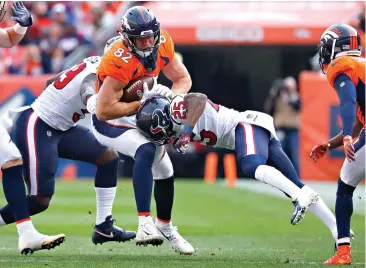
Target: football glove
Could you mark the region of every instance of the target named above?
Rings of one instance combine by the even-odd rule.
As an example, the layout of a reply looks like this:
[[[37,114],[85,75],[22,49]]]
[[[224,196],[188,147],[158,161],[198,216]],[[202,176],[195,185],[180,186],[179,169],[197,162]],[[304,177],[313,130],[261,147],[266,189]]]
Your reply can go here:
[[[347,161],[350,162],[355,161],[355,150],[353,145],[353,141],[352,137],[348,135],[343,138],[344,150]]]
[[[173,97],[173,93],[170,88],[169,88],[165,86],[160,84],[156,84],[151,90],[151,91],[156,93],[156,95],[164,96],[165,97],[171,100]]]
[[[96,94],[92,95],[92,96],[88,98],[87,103],[87,107],[86,107],[89,113],[91,114],[95,114],[96,112],[96,106],[98,94]]]
[[[33,24],[32,17],[30,13],[23,4],[22,1],[15,1],[11,7],[13,15],[11,18],[13,20],[17,22],[20,26],[24,27],[28,27],[32,25]]]
[[[143,94],[141,98],[141,103],[142,103],[148,99],[156,95],[156,92],[153,92],[153,90],[149,90],[149,88],[146,82],[144,82],[143,85]]]
[[[318,145],[314,147],[313,148],[310,154],[310,157],[315,163],[321,158],[329,151],[330,145],[328,142],[323,142],[323,143]]]
[[[187,149],[189,148],[190,138],[191,140],[191,134],[187,133],[182,133],[179,138],[175,139],[173,143],[173,148],[178,152],[185,154]]]

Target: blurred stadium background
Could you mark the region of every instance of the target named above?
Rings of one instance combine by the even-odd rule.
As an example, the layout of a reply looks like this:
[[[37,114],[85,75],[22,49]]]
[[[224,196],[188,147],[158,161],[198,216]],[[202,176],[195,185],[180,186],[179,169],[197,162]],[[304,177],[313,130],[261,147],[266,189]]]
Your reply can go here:
[[[72,66],[86,56],[101,55],[106,40],[116,35],[121,17],[128,8],[134,5],[145,5],[155,13],[163,28],[170,33],[175,43],[175,47],[191,75],[193,83],[191,92],[204,92],[214,102],[242,111],[250,109],[267,112],[274,116],[276,127],[285,149],[303,180],[321,182],[313,184],[320,194],[329,196],[328,203],[332,209],[335,200],[336,182],[344,157],[342,149],[332,151],[315,165],[308,156],[313,146],[337,134],[340,130],[340,123],[337,95],[327,84],[326,79],[319,69],[316,49],[321,33],[330,25],[336,23],[349,23],[359,31],[365,48],[365,3],[352,1],[346,2],[192,2],[188,1],[170,2],[148,2],[106,1],[74,2],[70,1],[30,2],[23,2],[32,12],[34,21],[20,45],[7,49],[0,48],[0,116],[8,109],[31,104],[42,91],[46,80],[53,74]],[[331,254],[331,239],[327,230],[313,219],[309,219],[310,223],[296,232],[289,225],[286,212],[291,210],[289,203],[267,195],[273,193],[267,185],[256,184],[244,179],[228,151],[211,149],[194,144],[185,156],[169,150],[177,178],[190,178],[178,181],[175,221],[201,251],[209,256],[221,255],[216,267],[266,267],[271,262],[313,267]],[[94,205],[92,181],[59,183],[53,203],[48,211],[36,218],[38,226],[59,231],[66,225],[70,234],[81,237],[77,244],[71,244],[70,251],[82,251],[85,246],[86,254],[95,254],[88,236],[91,230],[87,226],[93,221]],[[121,182],[122,193],[116,202],[116,212],[125,227],[136,228],[134,203],[130,181]],[[355,199],[356,216],[353,220],[360,237],[356,245],[357,265],[364,263],[365,244],[362,238],[365,233],[365,187],[361,185]],[[91,179],[95,173],[95,168],[87,164],[60,159],[58,177],[62,180]],[[7,257],[0,257],[1,268],[13,258],[15,243],[15,233],[12,227],[0,230],[5,236],[0,235],[0,247]],[[131,178],[133,160],[121,156],[120,178]],[[127,261],[142,263],[149,263],[149,258],[145,259],[133,247],[122,253],[134,255]],[[244,189],[228,189],[219,185],[203,185],[203,177],[207,183],[219,178],[225,178],[229,185]],[[114,247],[109,245],[100,251],[107,258],[112,258]],[[212,208],[223,208],[224,215],[211,218]],[[9,11],[0,26],[4,27],[13,25]],[[291,248],[298,246],[297,238],[306,249],[291,254]],[[195,260],[180,263],[181,267],[196,265]],[[169,81],[162,75],[158,81],[169,86]],[[72,262],[77,267],[85,267],[76,259]],[[267,201],[274,205],[270,211],[266,211]],[[320,257],[314,249],[313,243],[320,247]],[[217,234],[224,235],[218,240],[212,240],[212,236]],[[250,248],[269,248],[252,253]],[[227,266],[226,257],[236,259]],[[236,256],[247,254],[246,262]],[[88,125],[90,120],[87,116],[81,123]],[[45,265],[52,265],[53,261],[46,259]],[[173,255],[167,248],[162,254]],[[39,260],[31,259],[36,268]],[[230,252],[220,248],[235,248]],[[69,191],[78,193],[70,197]],[[268,218],[263,218],[262,213],[267,213]],[[241,209],[243,215],[235,215]],[[281,246],[276,241],[289,245]],[[236,252],[237,247],[245,251]],[[207,202],[206,206],[196,205]],[[285,214],[277,215],[285,209]],[[95,267],[90,262],[87,267]],[[259,262],[262,253],[265,257]],[[209,250],[211,245],[216,251]]]

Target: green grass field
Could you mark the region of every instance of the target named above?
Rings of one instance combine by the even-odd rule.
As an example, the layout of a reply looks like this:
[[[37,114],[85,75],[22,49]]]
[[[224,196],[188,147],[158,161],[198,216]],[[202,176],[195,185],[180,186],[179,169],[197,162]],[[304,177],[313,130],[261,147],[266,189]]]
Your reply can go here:
[[[333,254],[333,244],[331,235],[327,228],[312,215],[308,214],[303,223],[297,227],[289,224],[292,207],[290,201],[238,189],[229,189],[220,185],[206,185],[200,181],[188,181],[178,180],[175,185],[176,193],[173,221],[179,228],[180,233],[198,250],[194,256],[181,256],[174,252],[167,241],[160,247],[137,247],[133,241],[122,244],[110,243],[96,246],[91,243],[92,225],[95,219],[95,197],[93,181],[59,182],[56,187],[56,193],[48,210],[40,215],[34,216],[33,221],[38,230],[47,234],[65,233],[67,237],[65,243],[51,251],[36,252],[32,255],[23,256],[18,253],[16,227],[13,225],[0,228],[0,267],[96,267],[180,267],[208,267],[212,268],[233,267],[323,267],[322,263]],[[135,230],[137,229],[137,217],[131,181],[119,181],[113,214],[119,226]],[[365,216],[354,215],[352,219],[352,227],[356,234],[356,239],[353,244],[354,267],[364,267],[365,259]],[[3,193],[0,197],[1,204],[5,203]]]

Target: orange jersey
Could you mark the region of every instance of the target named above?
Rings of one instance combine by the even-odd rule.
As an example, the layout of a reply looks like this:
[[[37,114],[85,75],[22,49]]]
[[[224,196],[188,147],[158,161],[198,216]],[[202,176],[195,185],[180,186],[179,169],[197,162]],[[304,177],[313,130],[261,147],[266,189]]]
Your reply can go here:
[[[344,74],[348,76],[352,81],[356,89],[357,116],[361,123],[365,124],[365,71],[366,71],[365,66],[366,61],[365,58],[359,57],[345,56],[341,56],[330,63],[327,68],[327,78],[331,86],[334,87],[334,81],[338,75]]]
[[[96,90],[98,92],[105,78],[108,76],[112,77],[122,82],[127,85],[130,81],[143,75],[158,76],[161,70],[168,64],[173,61],[175,53],[174,48],[174,44],[169,34],[161,29],[160,44],[158,49],[158,53],[156,61],[156,68],[150,71],[146,70],[143,65],[139,60],[128,48],[124,43],[123,40],[118,40],[111,44],[110,48],[103,56],[97,71],[97,83]]]

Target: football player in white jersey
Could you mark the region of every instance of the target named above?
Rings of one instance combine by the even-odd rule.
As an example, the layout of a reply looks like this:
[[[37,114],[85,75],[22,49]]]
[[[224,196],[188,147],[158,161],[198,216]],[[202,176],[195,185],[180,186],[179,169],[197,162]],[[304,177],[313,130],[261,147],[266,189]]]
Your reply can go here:
[[[50,249],[63,242],[64,238],[63,234],[52,236],[43,235],[34,228],[30,219],[28,209],[26,195],[17,195],[17,191],[25,192],[24,182],[22,175],[22,166],[23,162],[21,154],[16,146],[12,141],[7,131],[8,121],[1,121],[0,128],[0,165],[3,176],[2,180],[5,197],[9,204],[7,208],[10,212],[10,216],[16,223],[19,236],[19,243],[18,241],[19,250],[23,253],[27,253],[29,247],[31,250]],[[10,48],[18,44],[25,34],[28,27],[32,25],[32,17],[30,13],[24,6],[22,2],[13,2],[11,10],[13,14],[12,19],[17,22],[14,26],[0,30],[0,47]],[[6,14],[6,1],[0,1],[0,22]],[[6,224],[0,215],[0,225]]]
[[[264,113],[253,111],[239,112],[211,102],[203,93],[191,93],[186,95],[177,95],[172,100],[162,97],[154,97],[145,101],[140,108],[136,115],[137,127],[141,133],[151,141],[157,144],[166,143],[174,139],[173,145],[176,151],[183,153],[187,150],[190,141],[197,141],[203,145],[235,150],[238,163],[245,175],[270,185],[282,191],[291,198],[294,205],[294,209],[291,219],[291,224],[296,225],[302,221],[308,209],[323,221],[332,233],[334,240],[337,236],[336,219],[319,195],[300,181],[290,161],[283,151],[275,132],[272,117]]]
[[[22,253],[32,252],[43,248],[44,237],[40,236],[34,229],[29,219],[28,210],[31,216],[47,209],[54,192],[55,176],[57,169],[57,162],[59,157],[83,161],[96,165],[95,187],[97,202],[96,224],[91,240],[96,244],[111,241],[125,242],[137,236],[135,232],[126,231],[113,225],[112,207],[116,191],[118,162],[119,160],[117,152],[104,146],[97,141],[90,129],[76,124],[78,120],[85,117],[87,98],[95,93],[95,73],[100,61],[100,57],[90,57],[85,59],[80,63],[48,80],[45,89],[32,105],[9,111],[6,120],[14,127],[15,143],[24,159],[23,172],[29,192],[27,199],[24,186],[4,187],[5,195],[14,195],[18,199],[22,198],[22,208],[27,208],[27,216],[22,219],[14,219],[17,208],[7,205],[0,209],[0,226],[18,221],[22,223],[22,228],[27,231],[28,235],[20,238],[19,248]],[[62,234],[53,239],[52,246],[62,242],[65,236]]]

